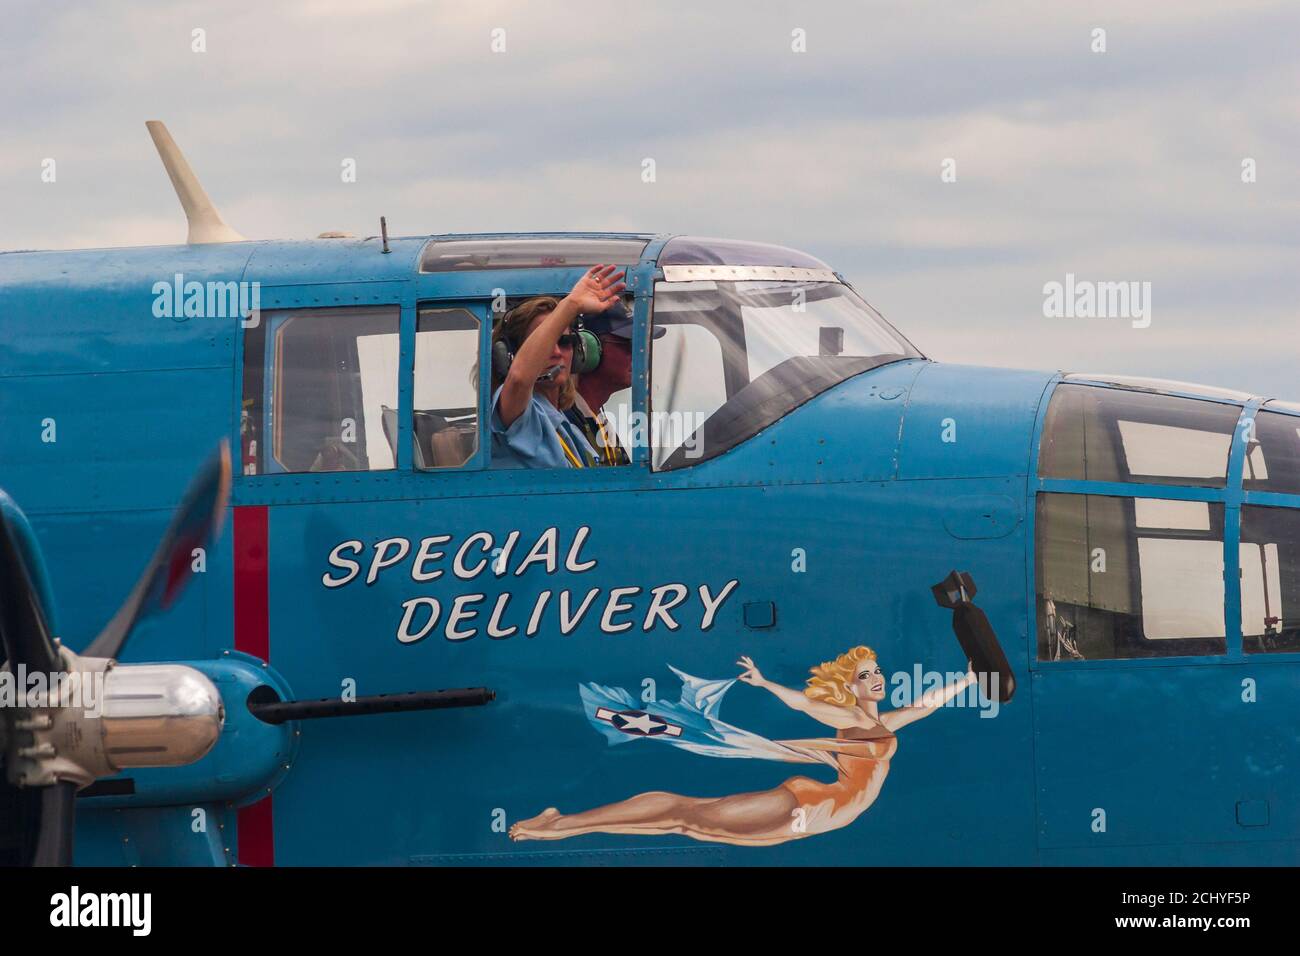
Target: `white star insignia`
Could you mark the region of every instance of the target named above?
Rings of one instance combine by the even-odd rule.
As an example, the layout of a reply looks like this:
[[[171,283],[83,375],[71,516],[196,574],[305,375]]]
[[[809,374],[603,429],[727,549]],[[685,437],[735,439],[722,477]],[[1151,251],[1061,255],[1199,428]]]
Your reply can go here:
[[[648,714],[643,713],[635,717],[624,715],[622,729],[627,730],[631,729],[647,734],[659,727],[663,726],[660,722],[656,721]]]

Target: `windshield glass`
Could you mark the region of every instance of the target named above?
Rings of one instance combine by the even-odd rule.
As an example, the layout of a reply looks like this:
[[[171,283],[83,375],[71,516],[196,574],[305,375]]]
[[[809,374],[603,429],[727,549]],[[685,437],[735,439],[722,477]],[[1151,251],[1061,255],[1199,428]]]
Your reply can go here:
[[[654,299],[650,408],[654,469],[665,470],[685,467],[720,455],[813,397],[849,377],[893,361],[922,356],[848,286],[838,282],[734,281],[658,282]]]

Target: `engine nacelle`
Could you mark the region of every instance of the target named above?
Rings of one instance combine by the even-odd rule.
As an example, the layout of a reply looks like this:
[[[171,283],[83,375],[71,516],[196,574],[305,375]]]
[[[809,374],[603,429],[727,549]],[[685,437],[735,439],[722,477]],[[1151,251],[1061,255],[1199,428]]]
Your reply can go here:
[[[213,681],[195,668],[177,664],[120,664],[104,658],[83,658],[65,648],[59,648],[65,671],[51,675],[15,675],[19,689],[18,706],[7,711],[7,769],[10,782],[21,787],[48,786],[61,780],[76,783],[79,788],[128,768],[184,766],[200,759],[210,751],[220,736],[225,718],[223,701]]]

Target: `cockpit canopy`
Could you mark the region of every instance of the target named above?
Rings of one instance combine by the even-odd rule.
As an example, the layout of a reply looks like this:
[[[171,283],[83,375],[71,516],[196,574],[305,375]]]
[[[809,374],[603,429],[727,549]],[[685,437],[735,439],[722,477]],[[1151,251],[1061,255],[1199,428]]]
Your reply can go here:
[[[849,377],[890,362],[922,356],[823,261],[791,248],[749,241],[683,236],[671,238],[656,249],[649,236],[555,236],[438,238],[427,245],[420,256],[421,273],[574,268],[609,262],[631,267],[652,257],[662,275],[653,299],[648,436],[638,436],[652,447],[652,466],[659,471],[683,467],[720,455],[818,394]],[[630,413],[630,392],[623,392],[611,404]],[[614,414],[615,422],[628,422],[629,414]]]
[[[657,260],[664,277],[655,286],[650,390],[652,462],[656,470],[670,470],[694,464],[726,452],[800,405],[843,380],[890,362],[922,356],[825,263],[804,253],[779,246],[736,240],[678,237],[666,243]]]
[[[888,363],[921,356],[848,286],[832,278],[828,280],[787,279],[694,279],[659,282],[655,289],[653,325],[664,334],[652,342],[650,409],[659,433],[652,438],[654,468],[672,470],[720,455],[823,391],[852,376]],[[748,267],[724,267],[743,274]]]
[[[785,247],[749,241],[682,236],[671,239],[664,247],[658,259],[660,267],[699,265],[722,265],[740,267],[777,267],[811,269],[831,272],[830,267],[825,263],[805,253]]]

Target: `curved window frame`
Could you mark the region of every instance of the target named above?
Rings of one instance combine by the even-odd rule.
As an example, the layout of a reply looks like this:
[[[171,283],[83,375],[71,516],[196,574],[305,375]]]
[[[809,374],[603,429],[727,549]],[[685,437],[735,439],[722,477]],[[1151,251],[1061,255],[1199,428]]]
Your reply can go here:
[[[722,348],[723,374],[728,400],[708,414],[708,418],[662,461],[652,455],[651,468],[656,473],[690,468],[723,455],[745,443],[804,404],[846,380],[895,362],[925,359],[924,355],[868,303],[853,287],[830,272],[810,268],[761,265],[754,266],[704,265],[664,266],[665,278],[655,283],[651,309],[651,332],[677,324],[700,325],[715,336]],[[867,356],[842,355],[831,350],[820,353],[854,365],[847,373],[823,384],[813,382],[806,365],[821,356],[790,356],[751,380],[748,350],[743,328],[738,333],[734,323],[672,323],[658,319],[660,296],[673,291],[690,293],[695,283],[722,287],[751,282],[786,284],[792,289],[815,286],[838,291],[840,296],[857,305],[878,327],[879,331],[899,346],[899,351]],[[683,452],[712,422],[715,429],[724,429],[741,421],[739,406],[728,407],[745,389],[783,367],[791,377],[785,389],[765,396],[756,394],[755,426],[732,427],[731,433],[724,432],[698,455]],[[647,402],[650,415],[686,416],[681,408],[656,408],[651,397]],[[649,392],[653,396],[655,356],[650,354]],[[723,291],[724,300],[751,292]],[[744,360],[744,371],[737,367],[737,354]],[[844,347],[841,333],[839,347]]]
[[[1061,375],[1053,381],[1040,402],[1033,442],[1033,459],[1027,484],[1026,533],[1029,549],[1026,564],[1026,611],[1034,633],[1028,647],[1031,671],[1064,668],[1130,668],[1148,666],[1208,665],[1242,661],[1290,663],[1300,661],[1300,652],[1247,653],[1244,648],[1241,621],[1241,509],[1245,504],[1300,509],[1300,495],[1243,489],[1243,477],[1248,435],[1255,417],[1261,409],[1294,417],[1300,428],[1300,407],[1261,398],[1237,399],[1213,393],[1199,396],[1188,393],[1129,388],[1092,379],[1084,384],[1079,377]],[[1226,654],[1083,660],[1043,660],[1038,655],[1038,555],[1037,500],[1041,493],[1056,493],[1222,503],[1224,510],[1224,556],[1223,565]],[[1228,473],[1224,486],[1215,488],[1184,484],[1154,484],[1043,477],[1039,473],[1043,434],[1055,389],[1063,384],[1148,392],[1230,406],[1238,408],[1238,419],[1229,450]]]

